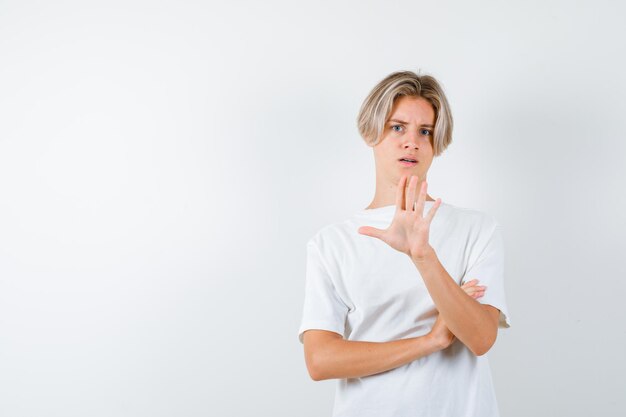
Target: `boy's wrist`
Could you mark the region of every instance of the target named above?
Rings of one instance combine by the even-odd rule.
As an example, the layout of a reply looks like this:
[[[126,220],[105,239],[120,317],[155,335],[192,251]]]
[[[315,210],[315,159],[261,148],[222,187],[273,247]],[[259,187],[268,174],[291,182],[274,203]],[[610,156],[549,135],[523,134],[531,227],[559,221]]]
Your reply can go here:
[[[422,251],[421,250],[419,254],[415,254],[409,255],[414,264],[419,267],[419,266],[430,262],[434,260],[437,256],[433,248],[429,245],[426,249]]]
[[[432,332],[430,332],[423,336],[422,336],[426,349],[428,352],[428,354],[436,352],[443,349],[442,342],[439,340],[437,338]]]

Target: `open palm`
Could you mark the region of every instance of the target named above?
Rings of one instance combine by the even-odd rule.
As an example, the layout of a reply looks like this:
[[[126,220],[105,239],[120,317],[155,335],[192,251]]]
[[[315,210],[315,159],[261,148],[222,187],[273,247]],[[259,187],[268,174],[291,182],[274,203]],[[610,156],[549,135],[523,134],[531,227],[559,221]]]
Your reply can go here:
[[[363,226],[358,229],[358,233],[377,238],[385,242],[395,249],[406,254],[415,259],[423,258],[432,248],[429,244],[429,231],[431,222],[441,203],[441,199],[437,199],[427,214],[423,216],[427,188],[427,184],[424,180],[416,200],[418,177],[411,176],[408,187],[406,187],[407,176],[403,175],[398,184],[396,194],[396,210],[391,225],[386,229],[379,229],[369,226]]]

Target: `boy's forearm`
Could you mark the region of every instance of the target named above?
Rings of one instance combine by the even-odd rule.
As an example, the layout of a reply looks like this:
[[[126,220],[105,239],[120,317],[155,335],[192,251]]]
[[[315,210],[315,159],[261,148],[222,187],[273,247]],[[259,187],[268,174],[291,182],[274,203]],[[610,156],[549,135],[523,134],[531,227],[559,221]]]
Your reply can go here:
[[[445,321],[446,325],[453,334],[472,351],[482,353],[486,346],[490,346],[496,338],[491,325],[491,319],[480,303],[465,292],[447,272],[432,249],[428,255],[421,259],[412,259],[420,273],[439,313]]]
[[[342,339],[331,340],[316,354],[316,373],[315,380],[320,380],[336,378],[354,378],[372,375],[393,369],[440,350],[437,341],[428,335],[385,342],[373,342],[353,341]]]

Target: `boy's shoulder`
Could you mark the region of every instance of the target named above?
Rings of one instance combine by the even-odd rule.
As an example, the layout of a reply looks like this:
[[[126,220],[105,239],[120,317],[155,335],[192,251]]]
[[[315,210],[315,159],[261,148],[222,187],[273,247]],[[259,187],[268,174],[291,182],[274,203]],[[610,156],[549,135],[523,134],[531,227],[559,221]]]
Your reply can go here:
[[[345,220],[333,222],[322,226],[308,239],[307,244],[313,244],[318,246],[327,245],[331,243],[344,240],[352,231],[352,223],[351,219],[345,219]]]
[[[468,223],[486,226],[486,227],[498,225],[498,220],[491,214],[487,212],[473,208],[472,208],[446,203],[445,206],[447,210],[449,217],[458,219],[460,221]]]

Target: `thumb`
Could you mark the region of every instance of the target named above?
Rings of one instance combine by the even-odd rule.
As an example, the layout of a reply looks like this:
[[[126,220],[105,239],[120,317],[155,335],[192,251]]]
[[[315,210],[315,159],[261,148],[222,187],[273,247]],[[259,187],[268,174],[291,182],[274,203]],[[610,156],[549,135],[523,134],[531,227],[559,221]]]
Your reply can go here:
[[[376,228],[369,226],[363,226],[358,229],[358,233],[369,236],[374,237],[379,239],[383,236],[384,230]]]

